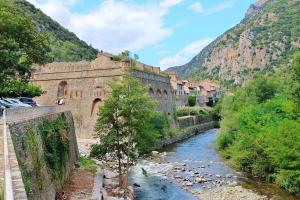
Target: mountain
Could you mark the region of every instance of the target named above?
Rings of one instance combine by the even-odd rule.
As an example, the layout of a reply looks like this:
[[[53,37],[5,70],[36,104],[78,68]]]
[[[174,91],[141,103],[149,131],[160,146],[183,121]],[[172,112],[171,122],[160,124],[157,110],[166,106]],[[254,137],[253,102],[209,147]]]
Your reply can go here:
[[[24,0],[14,0],[12,1],[15,5],[15,8],[25,17],[30,18],[36,27],[36,30],[39,31],[44,32],[49,41],[51,50],[50,55],[54,61],[72,61],[91,60],[97,57],[98,50],[87,44],[83,41],[78,38],[75,34],[69,31],[63,27],[58,23],[49,17],[40,10],[36,8],[28,2]]]
[[[256,74],[261,74],[272,73],[277,69],[289,63],[292,56],[293,52],[300,49],[300,0],[258,0],[255,5],[250,6],[243,20],[237,25],[226,32],[215,40],[205,48],[188,63],[184,65],[170,68],[166,71],[176,71],[181,78],[204,79],[209,79],[221,81],[222,83],[231,85],[244,83],[251,79]]]

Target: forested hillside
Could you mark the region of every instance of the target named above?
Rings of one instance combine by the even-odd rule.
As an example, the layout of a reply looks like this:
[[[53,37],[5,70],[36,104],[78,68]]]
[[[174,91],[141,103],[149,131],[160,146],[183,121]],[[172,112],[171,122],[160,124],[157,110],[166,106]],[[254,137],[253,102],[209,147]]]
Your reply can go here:
[[[70,61],[91,60],[95,58],[97,54],[98,50],[87,44],[83,41],[78,38],[75,34],[69,31],[63,27],[58,23],[49,17],[40,10],[36,8],[28,2],[24,0],[13,0],[15,7],[21,15],[27,18],[30,18],[36,27],[36,30],[40,32],[45,32],[49,41],[51,50],[50,55],[54,61]],[[10,0],[6,2],[11,2]]]
[[[279,68],[284,67],[290,62],[294,51],[300,48],[300,1],[296,0],[258,0],[255,5],[251,5],[244,19],[236,26],[226,32],[205,48],[188,63],[182,66],[170,68],[169,71],[176,71],[179,76],[197,79],[210,79],[219,80],[228,85],[242,84],[252,79],[255,74],[271,74]]]

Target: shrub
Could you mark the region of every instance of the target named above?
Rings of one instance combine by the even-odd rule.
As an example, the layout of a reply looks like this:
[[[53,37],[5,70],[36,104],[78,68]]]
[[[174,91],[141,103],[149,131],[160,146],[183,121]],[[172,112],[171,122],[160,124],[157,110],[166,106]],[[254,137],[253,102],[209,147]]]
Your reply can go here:
[[[121,61],[121,56],[115,55],[112,57],[112,60],[117,62]]]
[[[211,113],[210,112],[208,108],[196,107],[180,107],[182,108],[177,108],[176,113],[176,114],[178,117],[191,116],[206,116]]]
[[[39,131],[42,138],[43,146],[45,153],[45,158],[47,165],[51,170],[53,178],[57,180],[61,180],[63,178],[66,166],[66,163],[69,157],[69,144],[68,131],[68,127],[65,115],[61,114],[58,118],[53,121],[48,120],[44,120],[39,126]]]
[[[188,116],[190,115],[190,110],[187,108],[178,108],[176,111],[176,115],[179,117]]]
[[[99,166],[97,165],[95,160],[94,160],[89,157],[88,157],[83,156],[79,158],[79,162],[80,164],[85,170],[90,172],[94,174],[96,173]]]
[[[289,79],[295,74],[291,70],[290,74],[276,74],[271,77],[256,77],[249,85],[237,90],[234,96],[226,97],[222,100],[221,108],[216,109],[222,114],[221,131],[216,142],[221,155],[229,161],[232,165],[241,170],[246,171],[261,178],[274,182],[291,193],[300,195],[300,133],[300,129],[299,108],[294,97],[293,88],[297,84],[296,80]]]
[[[190,115],[195,116],[197,116],[199,113],[199,111],[195,110],[191,110],[190,113]]]
[[[196,105],[196,96],[189,96],[188,99],[188,104],[191,108],[192,107]]]

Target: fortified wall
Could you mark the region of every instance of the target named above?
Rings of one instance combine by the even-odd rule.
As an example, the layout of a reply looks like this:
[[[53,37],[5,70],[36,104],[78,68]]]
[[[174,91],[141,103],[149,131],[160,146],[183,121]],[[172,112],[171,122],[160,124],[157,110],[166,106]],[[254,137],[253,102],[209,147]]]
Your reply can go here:
[[[66,104],[73,114],[77,137],[84,139],[89,139],[93,138],[94,131],[94,127],[97,117],[97,112],[99,108],[105,100],[106,94],[108,89],[107,85],[109,81],[116,81],[122,77],[127,71],[140,80],[144,84],[149,85],[149,92],[152,97],[159,102],[157,109],[164,112],[168,117],[170,126],[176,126],[174,118],[174,114],[175,100],[170,81],[170,78],[162,73],[159,68],[149,66],[139,62],[134,62],[128,59],[123,59],[119,61],[115,61],[114,56],[106,53],[99,53],[97,58],[92,61],[53,63],[35,67],[35,70],[32,75],[32,82],[42,88],[47,93],[36,99],[39,104],[51,105],[55,103],[57,99],[63,98]]]

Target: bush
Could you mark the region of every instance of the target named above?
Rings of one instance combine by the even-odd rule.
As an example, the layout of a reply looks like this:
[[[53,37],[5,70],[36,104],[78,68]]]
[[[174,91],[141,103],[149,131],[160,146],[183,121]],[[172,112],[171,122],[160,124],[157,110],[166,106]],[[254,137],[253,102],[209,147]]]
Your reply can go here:
[[[192,107],[196,105],[196,96],[189,96],[188,99],[188,104],[191,108]]]
[[[221,107],[216,106],[216,111],[221,114],[222,118],[221,125],[221,130],[216,143],[221,155],[237,168],[275,183],[289,192],[300,196],[300,130],[299,105],[296,100],[293,88],[298,84],[296,79],[289,78],[295,76],[295,72],[287,70],[285,73],[279,72],[269,77],[256,77],[249,85],[237,90],[234,96],[225,97],[221,102]]]
[[[178,117],[191,116],[206,116],[212,112],[207,109],[209,108],[195,107],[183,107],[181,108],[177,108],[176,113],[176,114]]]
[[[176,115],[179,117],[188,116],[190,115],[190,109],[186,108],[178,108],[176,111]]]
[[[88,157],[83,156],[79,158],[79,162],[80,164],[85,170],[90,172],[94,174],[96,173],[99,166],[97,165],[95,160],[94,160],[89,157]]]

